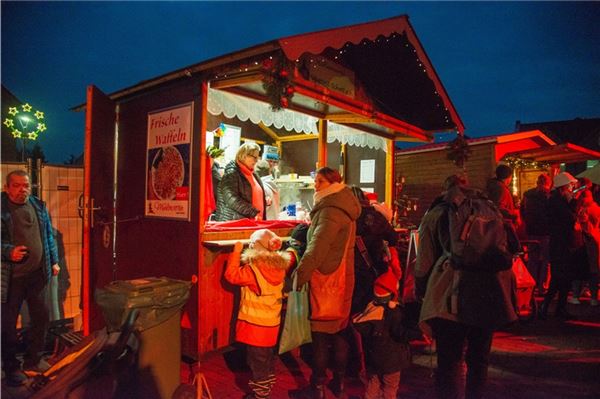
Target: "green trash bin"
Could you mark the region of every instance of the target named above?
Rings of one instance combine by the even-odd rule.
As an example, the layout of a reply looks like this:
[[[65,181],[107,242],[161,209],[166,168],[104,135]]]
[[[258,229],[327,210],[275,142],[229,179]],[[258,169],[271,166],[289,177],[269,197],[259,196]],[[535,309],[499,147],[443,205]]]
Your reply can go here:
[[[140,279],[112,282],[103,288],[96,290],[95,299],[102,311],[109,332],[119,330],[125,321],[131,309],[138,309],[140,313],[135,324],[135,329],[138,333],[140,344],[138,355],[138,367],[142,397],[159,397],[165,399],[170,399],[180,382],[181,344],[180,315],[181,309],[188,299],[191,282],[176,280],[164,277],[159,278],[149,277]]]

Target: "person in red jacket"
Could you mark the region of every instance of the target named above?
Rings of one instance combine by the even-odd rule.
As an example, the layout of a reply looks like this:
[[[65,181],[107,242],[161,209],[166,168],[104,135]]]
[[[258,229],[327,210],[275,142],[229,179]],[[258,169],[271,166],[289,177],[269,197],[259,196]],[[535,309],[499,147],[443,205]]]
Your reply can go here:
[[[225,279],[230,283],[241,287],[241,294],[235,334],[237,341],[247,345],[247,362],[253,375],[248,384],[252,391],[246,398],[269,398],[272,387],[275,383],[274,366],[274,349],[276,345],[279,331],[283,294],[284,279],[290,262],[288,253],[278,251],[282,244],[281,239],[269,229],[260,229],[251,234],[249,248],[242,252],[243,245],[238,241],[234,246],[225,273]]]

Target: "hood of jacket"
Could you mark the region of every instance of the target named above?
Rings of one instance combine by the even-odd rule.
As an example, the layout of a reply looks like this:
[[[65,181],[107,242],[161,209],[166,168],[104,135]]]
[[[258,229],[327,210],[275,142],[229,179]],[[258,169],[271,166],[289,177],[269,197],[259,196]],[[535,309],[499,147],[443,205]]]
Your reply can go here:
[[[281,283],[290,265],[290,261],[291,257],[289,253],[285,251],[267,251],[248,248],[241,254],[241,264],[251,264],[257,267],[268,282],[274,285]]]
[[[356,221],[362,212],[361,204],[348,187],[345,187],[340,191],[329,195],[323,198],[316,204],[311,212],[311,217],[319,210],[328,207],[335,207],[345,212],[352,221]]]

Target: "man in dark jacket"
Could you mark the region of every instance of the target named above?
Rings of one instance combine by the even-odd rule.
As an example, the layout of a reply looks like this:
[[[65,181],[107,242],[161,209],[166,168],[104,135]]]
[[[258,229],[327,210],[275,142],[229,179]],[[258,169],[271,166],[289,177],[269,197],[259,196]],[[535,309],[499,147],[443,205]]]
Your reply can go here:
[[[417,298],[422,298],[420,326],[424,334],[436,340],[438,366],[435,380],[437,396],[441,398],[458,398],[463,352],[466,345],[466,359],[467,370],[465,394],[467,399],[482,398],[485,388],[493,331],[517,319],[513,304],[513,278],[511,269],[496,272],[479,270],[473,271],[457,269],[450,264],[451,244],[448,214],[453,206],[461,204],[474,194],[456,178],[458,185],[449,188],[444,197],[444,201],[426,213],[419,228],[419,238],[417,262],[415,270]]]
[[[544,292],[543,286],[548,274],[549,248],[549,211],[548,204],[552,182],[548,174],[543,173],[538,176],[537,180],[536,187],[526,191],[523,196],[522,209],[522,215],[528,239],[533,240],[538,242],[537,246],[530,248],[527,266],[535,280],[539,294]]]
[[[509,187],[512,180],[512,168],[503,164],[497,166],[495,173],[496,177],[488,181],[486,187],[486,193],[489,199],[495,203],[506,220],[511,222],[514,228],[516,229],[520,223],[518,209],[515,208],[513,199]]]
[[[40,354],[43,348],[49,316],[42,293],[45,286],[52,275],[57,275],[59,271],[57,249],[53,235],[50,217],[43,203],[31,195],[29,175],[23,170],[16,170],[9,173],[6,178],[5,190],[1,196],[2,206],[1,212],[2,226],[2,324],[1,328],[2,344],[2,365],[9,385],[16,386],[23,384],[26,378],[16,357],[17,345],[17,334],[16,323],[22,303],[27,301],[31,322],[31,342],[25,352],[23,370],[41,371]]]
[[[575,226],[576,222],[575,201],[573,194],[573,185],[577,183],[576,179],[567,172],[562,172],[554,177],[554,189],[549,200],[549,212],[552,218],[550,225],[550,249],[551,277],[550,286],[544,298],[540,311],[539,317],[543,319],[547,317],[548,309],[553,298],[558,292],[558,300],[555,312],[556,317],[568,319],[573,317],[566,310],[566,305],[576,258],[578,251],[583,250],[583,241],[578,242]]]

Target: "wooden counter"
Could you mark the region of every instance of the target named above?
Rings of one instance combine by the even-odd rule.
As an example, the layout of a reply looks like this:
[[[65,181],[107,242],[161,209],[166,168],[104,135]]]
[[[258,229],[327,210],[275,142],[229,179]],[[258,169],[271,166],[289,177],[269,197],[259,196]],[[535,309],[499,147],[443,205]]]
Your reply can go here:
[[[224,348],[234,342],[235,324],[239,302],[239,287],[229,284],[224,278],[224,271],[234,243],[240,241],[247,245],[250,235],[258,229],[253,229],[229,231],[207,232],[202,235],[201,244],[201,259],[198,278],[198,305],[199,309],[198,332],[198,349],[200,354]],[[293,227],[270,229],[284,240],[288,240]]]

